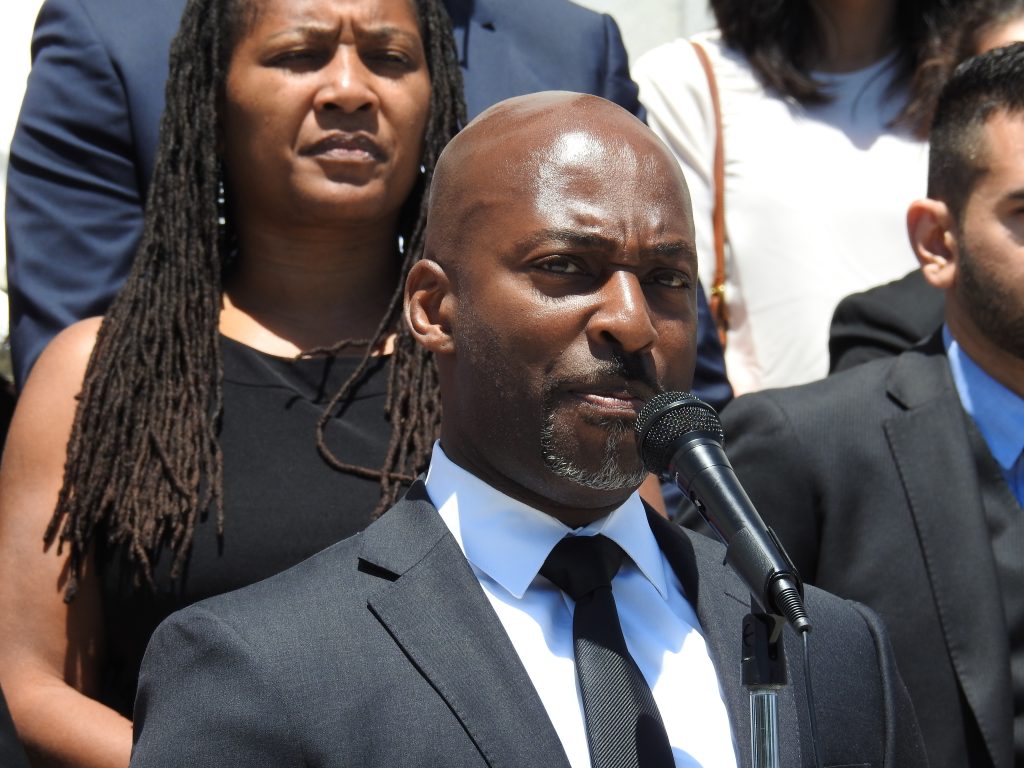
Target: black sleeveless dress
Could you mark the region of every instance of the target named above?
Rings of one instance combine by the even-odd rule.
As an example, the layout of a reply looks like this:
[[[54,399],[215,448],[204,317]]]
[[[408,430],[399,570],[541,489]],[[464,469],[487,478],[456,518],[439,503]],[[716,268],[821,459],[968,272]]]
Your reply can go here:
[[[107,655],[100,699],[130,718],[139,669],[147,641],[159,622],[174,611],[204,598],[244,586],[286,569],[326,547],[365,528],[380,497],[378,482],[331,469],[317,451],[314,426],[326,403],[359,364],[356,357],[297,360],[270,356],[222,336],[224,413],[220,439],[224,460],[225,535],[217,540],[215,514],[204,515],[198,524],[184,577],[173,583],[169,578],[170,553],[164,553],[157,566],[157,592],[132,585],[123,552],[99,547],[96,558],[102,582]],[[389,359],[374,359],[350,403],[326,428],[326,442],[340,460],[372,468],[382,466],[391,431],[384,412]]]

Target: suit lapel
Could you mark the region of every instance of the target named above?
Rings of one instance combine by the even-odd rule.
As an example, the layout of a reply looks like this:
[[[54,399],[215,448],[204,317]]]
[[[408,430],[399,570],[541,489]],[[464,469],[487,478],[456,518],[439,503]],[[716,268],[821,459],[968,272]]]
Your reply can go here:
[[[536,765],[569,768],[561,743],[518,656],[464,556],[428,498],[422,483],[417,482],[405,498],[365,532],[360,568],[382,575],[382,587],[369,601],[369,609],[456,715],[488,764],[494,767]]]
[[[884,423],[884,430],[911,510],[947,647],[966,700],[973,711],[995,766],[1011,766],[1012,734],[1006,725],[1012,721],[1012,700],[1005,672],[1010,668],[998,581],[987,531],[972,451],[961,405],[940,344],[936,350],[934,341],[922,354],[903,355],[894,367],[888,383],[889,395],[906,409]]]
[[[751,767],[749,692],[741,685],[742,620],[750,611],[750,594],[736,574],[719,559],[723,551],[712,542],[701,538],[699,534],[686,533],[648,508],[648,519],[657,541],[679,580],[700,621],[728,711],[740,765],[746,768]],[[798,638],[787,630],[784,642],[786,651],[790,684],[779,691],[780,742],[780,765],[793,766],[802,765],[800,735],[807,730],[805,707],[797,708],[794,690],[803,687],[802,667],[795,663]]]

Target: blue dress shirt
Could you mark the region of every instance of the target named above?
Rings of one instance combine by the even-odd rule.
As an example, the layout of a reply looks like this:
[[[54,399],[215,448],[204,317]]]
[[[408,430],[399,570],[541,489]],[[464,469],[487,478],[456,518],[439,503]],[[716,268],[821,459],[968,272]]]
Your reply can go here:
[[[1024,507],[1024,399],[995,380],[964,352],[947,327],[943,327],[943,337],[953,379],[961,402],[966,412],[972,417],[1009,486],[1020,504]]]

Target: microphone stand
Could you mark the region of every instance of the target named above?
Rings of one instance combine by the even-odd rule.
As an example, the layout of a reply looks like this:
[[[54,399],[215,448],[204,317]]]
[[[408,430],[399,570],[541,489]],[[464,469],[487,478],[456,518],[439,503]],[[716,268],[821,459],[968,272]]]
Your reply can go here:
[[[781,616],[757,611],[756,603],[752,600],[751,613],[744,618],[742,644],[742,681],[750,695],[750,742],[753,768],[779,768],[778,690],[786,685],[787,673],[782,644],[782,630],[786,620]]]

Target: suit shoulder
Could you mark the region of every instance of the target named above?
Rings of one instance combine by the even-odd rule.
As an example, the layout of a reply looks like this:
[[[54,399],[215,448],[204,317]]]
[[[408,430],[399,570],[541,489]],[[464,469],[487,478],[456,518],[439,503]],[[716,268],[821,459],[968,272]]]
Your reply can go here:
[[[40,25],[51,22],[63,25],[76,20],[92,28],[97,38],[108,44],[116,44],[120,41],[128,42],[140,34],[149,38],[157,37],[170,39],[176,31],[186,0],[152,0],[148,2],[145,13],[139,13],[138,0],[45,0],[39,14]],[[172,25],[168,30],[165,21],[171,21]]]
[[[812,585],[805,585],[805,602],[815,633],[822,631],[848,633],[852,636],[865,636],[869,629],[873,630],[882,626],[881,621],[871,609],[860,603],[844,598]]]
[[[934,330],[937,324],[941,323],[943,294],[927,284],[919,268],[896,280],[845,296],[837,306],[834,322],[860,320],[866,317],[899,329],[906,328],[915,332],[907,341],[916,341]]]
[[[283,571],[253,584],[203,600],[179,612],[183,614],[188,611],[199,610],[221,618],[230,623],[245,626],[252,620],[279,612],[281,616],[296,615],[327,600],[332,600],[338,607],[349,597],[358,594],[359,571],[358,566],[358,555],[363,533],[359,533],[335,544]],[[363,598],[359,604],[366,604]]]
[[[899,358],[885,358],[871,361],[810,383],[789,387],[763,390],[742,395],[731,402],[723,411],[723,423],[744,415],[774,410],[785,414],[790,419],[814,419],[820,417],[832,420],[846,414],[859,418],[875,404],[884,400],[887,383],[892,369]]]

